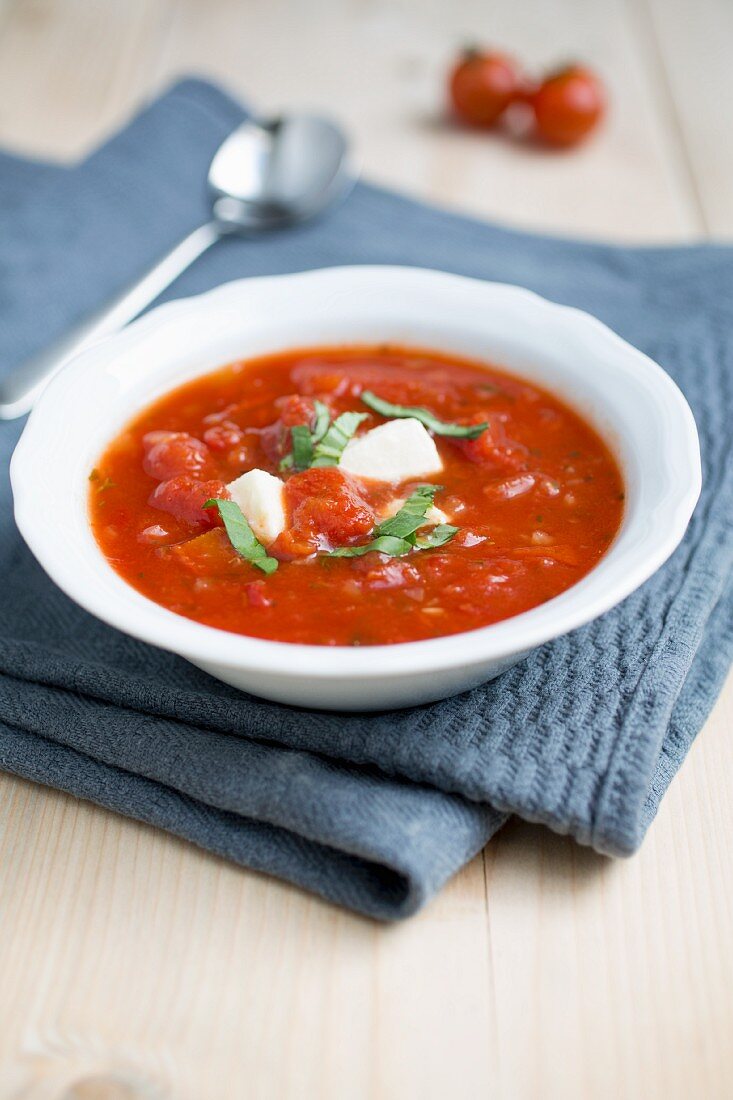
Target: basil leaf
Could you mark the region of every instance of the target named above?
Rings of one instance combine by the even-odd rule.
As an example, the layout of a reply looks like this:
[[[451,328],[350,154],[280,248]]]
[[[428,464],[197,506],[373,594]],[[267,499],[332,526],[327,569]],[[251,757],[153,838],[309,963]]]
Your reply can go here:
[[[312,431],[307,425],[296,425],[290,429],[292,445],[292,450],[281,459],[278,467],[283,471],[294,468],[299,471],[307,469],[311,466],[315,444],[320,442],[328,430],[330,422],[330,411],[324,403],[316,399],[314,403],[315,413],[315,423]]]
[[[426,409],[421,407],[412,407],[393,404],[382,399],[370,391],[362,391],[361,400],[370,408],[386,418],[413,418],[418,420],[426,427],[438,435],[459,438],[475,439],[489,426],[488,422],[472,425],[461,425],[442,421]]]
[[[224,499],[212,498],[205,502],[202,508],[216,507],[223,522],[228,537],[234,549],[246,560],[260,569],[267,574],[273,573],[279,567],[277,559],[270,557],[264,547],[257,539],[250,525],[238,505],[233,501]]]
[[[434,495],[443,486],[421,485],[414,491],[396,515],[385,521],[376,528],[377,537],[365,545],[339,548],[330,552],[330,557],[358,557],[372,551],[377,551],[393,557],[403,556],[414,550],[423,550],[442,546],[453,538],[460,528],[446,524],[440,524],[431,528],[423,535],[416,535],[417,530],[424,526],[425,514],[433,503]]]
[[[339,461],[344,449],[363,420],[367,417],[367,413],[345,412],[338,417],[330,426],[320,442],[315,445],[312,467],[336,466]]]
[[[313,459],[313,455],[314,449],[310,430],[307,426],[301,425],[291,427],[292,451],[292,463],[297,471],[301,471],[309,468]]]
[[[344,557],[349,558],[361,556],[372,551],[377,551],[395,557],[406,555],[414,549],[412,541],[387,535],[381,535],[365,545],[350,547],[343,547],[330,551],[329,557]]]
[[[329,556],[349,558],[358,557],[372,551],[376,551],[392,557],[404,556],[414,550],[425,550],[442,546],[453,538],[460,528],[449,525],[443,524],[432,528],[423,536],[411,535],[404,538],[381,534],[375,539],[364,545],[338,548],[330,552]]]
[[[443,486],[429,485],[425,484],[418,487],[410,496],[396,514],[380,524],[377,531],[381,535],[391,535],[401,538],[405,538],[413,534],[424,524],[427,511],[432,505],[436,491]]]
[[[456,526],[441,524],[432,528],[424,535],[417,536],[415,543],[416,548],[420,550],[438,547],[443,545],[452,539],[459,530]]]
[[[314,403],[316,414],[315,424],[312,433],[311,438],[314,445],[320,442],[326,433],[330,424],[330,411],[324,403],[316,399]]]

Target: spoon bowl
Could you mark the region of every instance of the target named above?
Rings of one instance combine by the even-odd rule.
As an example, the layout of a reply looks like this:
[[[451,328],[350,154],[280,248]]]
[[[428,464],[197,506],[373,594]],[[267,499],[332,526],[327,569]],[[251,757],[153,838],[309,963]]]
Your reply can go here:
[[[355,179],[349,164],[348,144],[342,131],[327,119],[309,115],[291,115],[265,122],[247,121],[231,134],[219,148],[210,166],[208,180],[213,199],[213,211],[216,222],[227,231],[258,231],[296,223],[316,215],[345,193]]]

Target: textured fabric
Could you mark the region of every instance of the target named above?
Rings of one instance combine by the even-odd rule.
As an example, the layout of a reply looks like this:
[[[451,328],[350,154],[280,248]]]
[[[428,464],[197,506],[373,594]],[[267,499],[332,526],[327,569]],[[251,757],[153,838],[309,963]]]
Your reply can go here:
[[[271,704],[234,691],[181,660],[115,632],[78,609],[49,582],[23,545],[10,519],[6,469],[19,426],[0,425],[3,505],[0,515],[0,554],[5,582],[0,612],[0,766],[168,829],[227,857],[289,879],[344,905],[387,919],[411,914],[515,812],[613,855],[634,852],[719,689],[733,653],[733,473],[728,458],[733,397],[733,252],[723,247],[632,249],[524,235],[451,215],[362,184],[339,209],[315,223],[255,240],[227,240],[194,265],[168,295],[193,294],[230,278],[350,263],[414,264],[515,283],[595,314],[662,364],[681,385],[693,406],[703,442],[704,494],[683,544],[666,566],[621,606],[585,628],[540,649],[500,678],[470,693],[434,705],[375,715],[324,714]],[[0,156],[0,364],[18,362],[120,288],[206,216],[205,173],[212,151],[241,116],[241,109],[212,87],[191,80],[172,90],[84,163],[66,170]]]

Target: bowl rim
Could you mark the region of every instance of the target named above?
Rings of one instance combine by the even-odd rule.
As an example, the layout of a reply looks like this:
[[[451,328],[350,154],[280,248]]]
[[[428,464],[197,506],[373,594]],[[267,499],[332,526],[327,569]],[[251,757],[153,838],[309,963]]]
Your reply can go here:
[[[701,491],[701,466],[698,433],[690,407],[673,379],[657,364],[597,319],[577,308],[555,303],[525,288],[428,269],[394,265],[350,265],[316,269],[292,274],[249,277],[221,284],[201,294],[164,303],[113,336],[103,339],[75,357],[48,383],[31,414],[12,457],[10,471],[17,526],[34,555],[56,584],[87,611],[126,633],[198,663],[272,674],[305,676],[321,681],[379,679],[486,664],[524,653],[588,623],[626,598],[663,564],[681,541]],[[60,408],[74,387],[99,375],[115,356],[145,342],[153,334],[194,310],[205,314],[210,308],[266,285],[276,291],[291,283],[328,285],[333,279],[425,282],[507,296],[539,314],[551,315],[580,330],[611,354],[625,357],[635,370],[643,372],[659,403],[674,420],[674,448],[667,439],[667,456],[680,475],[675,499],[668,502],[666,515],[647,538],[645,554],[638,553],[614,584],[603,589],[593,581],[598,565],[563,593],[518,615],[484,627],[427,640],[363,647],[329,646],[273,641],[224,631],[178,615],[142,595],[117,574],[97,546],[99,569],[106,571],[107,593],[114,588],[119,596],[110,602],[97,599],[63,551],[63,539],[49,539],[34,502],[35,454],[48,444]],[[609,561],[617,550],[614,542],[599,563]]]

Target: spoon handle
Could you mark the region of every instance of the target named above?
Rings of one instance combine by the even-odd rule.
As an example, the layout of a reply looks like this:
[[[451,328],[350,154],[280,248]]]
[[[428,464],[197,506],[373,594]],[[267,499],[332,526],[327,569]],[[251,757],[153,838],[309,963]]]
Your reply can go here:
[[[120,296],[86,319],[60,340],[23,363],[0,381],[0,419],[14,419],[28,412],[47,382],[73,357],[101,338],[118,330],[136,317],[206,250],[220,238],[221,231],[217,223],[213,221],[199,227],[176,246],[135,284]]]

